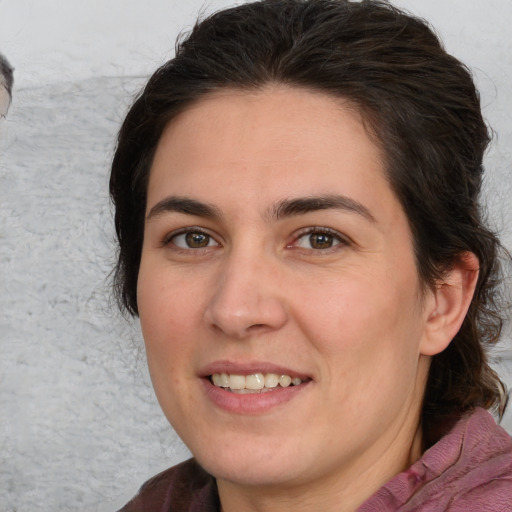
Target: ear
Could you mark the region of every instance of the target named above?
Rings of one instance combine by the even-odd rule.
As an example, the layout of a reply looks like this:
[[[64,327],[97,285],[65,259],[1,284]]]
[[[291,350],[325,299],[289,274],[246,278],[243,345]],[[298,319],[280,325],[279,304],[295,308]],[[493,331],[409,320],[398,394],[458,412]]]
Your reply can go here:
[[[479,263],[477,258],[471,251],[462,254],[458,261],[454,264],[451,270],[438,281],[427,302],[427,316],[425,332],[420,347],[421,355],[432,356],[441,352],[447,347],[460,329],[472,300],[477,282],[479,271]]]

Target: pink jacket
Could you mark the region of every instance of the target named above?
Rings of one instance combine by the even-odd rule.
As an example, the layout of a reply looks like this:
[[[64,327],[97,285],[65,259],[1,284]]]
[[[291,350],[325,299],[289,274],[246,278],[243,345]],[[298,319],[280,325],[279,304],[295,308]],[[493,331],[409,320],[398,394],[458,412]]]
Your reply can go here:
[[[404,472],[397,475],[358,508],[358,512],[512,512],[512,439],[503,428],[497,426],[492,416],[484,409],[477,409],[458,421],[448,434],[424,453],[423,457]],[[192,459],[159,474],[144,485],[137,496],[118,512],[219,512],[220,508],[215,480]]]
[[[490,413],[482,409],[476,409],[472,414],[463,418],[438,442],[424,453],[423,457],[404,472],[397,475],[358,508],[357,512],[480,512],[512,512],[512,440],[505,430],[497,425]]]

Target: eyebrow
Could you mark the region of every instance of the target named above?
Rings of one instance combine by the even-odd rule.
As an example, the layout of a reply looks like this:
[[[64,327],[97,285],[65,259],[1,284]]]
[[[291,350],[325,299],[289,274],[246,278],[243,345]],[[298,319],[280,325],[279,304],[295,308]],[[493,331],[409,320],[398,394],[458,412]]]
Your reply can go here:
[[[284,200],[275,205],[270,211],[270,218],[278,220],[282,218],[305,214],[316,211],[331,209],[339,210],[360,215],[375,224],[376,220],[368,208],[358,201],[343,195],[336,195],[326,195],[289,199]]]
[[[183,213],[183,214],[215,219],[218,219],[222,216],[220,210],[214,206],[197,200],[186,197],[174,196],[170,196],[162,200],[152,207],[145,219],[148,221],[165,213],[172,212]]]
[[[280,201],[270,208],[267,215],[269,221],[306,214],[311,212],[330,209],[341,210],[350,213],[355,213],[365,218],[372,223],[376,222],[375,218],[371,213],[369,209],[360,202],[343,195],[322,195],[320,196],[315,196],[287,199]],[[174,212],[201,217],[215,219],[219,219],[223,216],[221,212],[216,206],[187,197],[175,196],[170,196],[160,201],[155,205],[151,209],[147,215],[146,220],[148,221],[165,213]]]

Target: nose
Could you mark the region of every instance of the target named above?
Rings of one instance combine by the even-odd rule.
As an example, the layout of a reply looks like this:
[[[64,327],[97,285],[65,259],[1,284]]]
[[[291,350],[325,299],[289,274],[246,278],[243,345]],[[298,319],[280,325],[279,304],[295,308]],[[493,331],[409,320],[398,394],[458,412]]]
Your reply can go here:
[[[213,293],[205,311],[205,320],[214,329],[232,339],[240,340],[256,334],[278,330],[286,323],[288,315],[284,298],[278,265],[260,256],[232,254],[230,258],[224,262],[216,277],[216,281]]]

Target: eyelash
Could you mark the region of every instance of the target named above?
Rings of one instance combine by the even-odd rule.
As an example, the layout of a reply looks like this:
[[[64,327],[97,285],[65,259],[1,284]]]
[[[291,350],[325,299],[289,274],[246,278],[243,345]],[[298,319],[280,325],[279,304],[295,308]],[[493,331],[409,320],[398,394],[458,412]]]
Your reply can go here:
[[[165,236],[162,242],[162,246],[168,246],[172,244],[175,250],[188,251],[195,251],[204,250],[212,247],[209,242],[214,241],[218,245],[220,245],[218,241],[207,231],[199,227],[193,226],[174,231]],[[202,235],[208,238],[208,242],[207,246],[194,248],[192,247],[181,247],[175,243],[176,237],[183,236],[192,235]]]
[[[313,226],[304,228],[296,235],[291,243],[286,246],[289,249],[294,249],[311,252],[320,253],[331,252],[337,250],[338,246],[348,246],[352,243],[348,238],[337,231],[326,227]],[[196,226],[192,226],[172,232],[165,236],[162,242],[162,247],[173,245],[173,249],[179,251],[197,251],[206,250],[212,247],[221,245],[212,234],[202,228]],[[305,238],[314,235],[326,235],[332,238],[333,245],[325,248],[302,247],[297,243]],[[182,247],[174,242],[178,236],[187,236],[190,235],[204,235],[208,240],[206,245],[201,247]],[[216,245],[209,245],[213,241]]]
[[[287,246],[290,248],[296,248],[299,250],[312,251],[316,253],[322,253],[335,251],[339,249],[339,246],[347,246],[351,245],[351,241],[348,238],[337,231],[330,228],[316,226],[305,228],[300,231],[294,239],[292,243]],[[304,248],[296,245],[300,240],[313,235],[326,235],[332,238],[334,245],[324,248]]]

